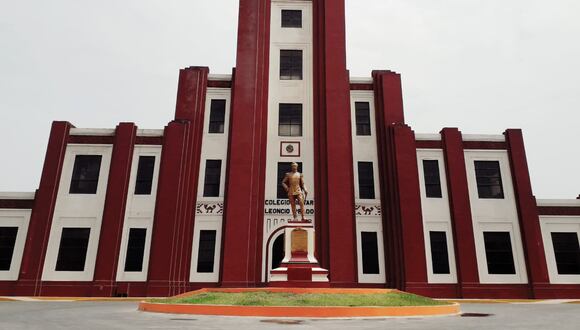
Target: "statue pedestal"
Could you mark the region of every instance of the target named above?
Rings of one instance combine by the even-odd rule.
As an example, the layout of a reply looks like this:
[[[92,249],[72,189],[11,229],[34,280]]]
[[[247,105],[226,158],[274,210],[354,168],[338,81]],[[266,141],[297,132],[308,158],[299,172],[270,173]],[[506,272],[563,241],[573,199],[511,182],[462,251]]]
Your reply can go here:
[[[274,269],[270,273],[270,286],[299,287],[329,287],[328,270],[320,267],[314,255],[315,245],[315,231],[312,222],[302,221],[289,222],[284,234],[285,236],[285,256],[279,268]]]

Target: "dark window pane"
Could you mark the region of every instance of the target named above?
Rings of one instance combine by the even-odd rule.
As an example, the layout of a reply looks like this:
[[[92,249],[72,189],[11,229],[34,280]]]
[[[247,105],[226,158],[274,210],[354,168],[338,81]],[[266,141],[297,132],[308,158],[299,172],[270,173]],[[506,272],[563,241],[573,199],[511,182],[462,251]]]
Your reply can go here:
[[[553,232],[551,234],[557,266],[558,274],[563,275],[580,275],[580,250],[578,236],[575,232],[561,233]]]
[[[216,241],[216,230],[200,230],[200,237],[198,253],[197,268],[197,273],[212,273],[214,268],[215,251]]]
[[[204,197],[219,197],[220,192],[221,170],[221,166],[222,160],[207,160],[206,163],[205,179],[204,184]]]
[[[356,136],[370,136],[371,134],[370,108],[370,104],[367,102],[356,102],[355,105],[356,129]]]
[[[358,162],[358,170],[359,192],[359,199],[375,199],[374,175],[373,168],[373,162]]]
[[[126,256],[125,265],[125,272],[141,272],[143,269],[143,264],[145,247],[146,235],[147,230],[143,228],[131,228],[129,233],[129,237]]]
[[[425,182],[426,194],[426,198],[442,198],[442,194],[441,183],[440,177],[439,164],[437,160],[423,160],[423,165]]]
[[[302,104],[279,104],[279,136],[302,136],[302,123],[303,119],[302,117],[303,113]]]
[[[377,232],[361,232],[362,261],[363,263],[363,274],[380,274],[379,265],[378,239]]]
[[[285,256],[284,246],[285,240],[284,236],[282,233],[274,242],[272,248],[272,260],[271,269],[275,269],[279,267]]]
[[[150,195],[152,190],[152,186],[155,164],[155,156],[140,156],[139,159],[137,174],[135,189],[135,195]]]
[[[479,198],[484,199],[504,199],[504,194],[501,173],[499,161],[475,161],[475,167],[477,183]]]
[[[288,198],[288,194],[284,189],[282,185],[282,181],[284,180],[286,174],[290,172],[291,172],[291,162],[279,162],[278,164],[277,179],[277,198],[280,199],[286,199]],[[302,167],[302,163],[298,161],[298,172],[301,172]]]
[[[303,50],[280,50],[280,80],[303,80]]]
[[[300,10],[282,10],[281,15],[281,26],[285,28],[301,28],[302,26],[302,11]]]
[[[12,260],[18,231],[18,227],[0,227],[0,271],[9,271],[11,267]]]
[[[98,155],[76,155],[71,183],[69,191],[72,194],[95,194],[97,191],[102,156]]]
[[[225,124],[225,120],[226,100],[212,100],[211,103],[210,113],[209,128],[209,133],[224,133]]]
[[[63,271],[80,272],[84,271],[87,251],[91,228],[63,228],[60,243],[58,257],[56,267],[56,271]]]
[[[484,232],[484,238],[487,262],[488,270],[488,274],[516,274],[511,241],[509,232]]]
[[[449,258],[448,251],[447,243],[446,232],[438,231],[430,231],[430,242],[433,271],[434,274],[450,274]]]

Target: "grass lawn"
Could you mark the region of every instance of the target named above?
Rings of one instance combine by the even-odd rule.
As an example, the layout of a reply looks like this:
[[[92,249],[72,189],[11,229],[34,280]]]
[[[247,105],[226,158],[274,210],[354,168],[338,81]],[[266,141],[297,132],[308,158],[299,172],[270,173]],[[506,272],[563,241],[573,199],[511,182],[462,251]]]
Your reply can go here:
[[[395,292],[383,294],[297,294],[289,293],[263,292],[228,293],[216,292],[209,292],[197,294],[189,297],[170,299],[159,299],[150,301],[155,303],[178,304],[219,305],[250,306],[321,306],[337,307],[339,306],[356,307],[367,307],[374,306],[378,307],[401,306],[425,306],[446,305],[447,303],[407,293]]]

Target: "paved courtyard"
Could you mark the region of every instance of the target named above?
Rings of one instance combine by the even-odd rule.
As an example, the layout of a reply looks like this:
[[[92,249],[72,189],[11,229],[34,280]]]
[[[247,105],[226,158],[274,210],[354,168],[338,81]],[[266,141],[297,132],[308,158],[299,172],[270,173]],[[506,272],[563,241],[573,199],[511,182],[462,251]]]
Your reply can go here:
[[[137,303],[133,302],[0,302],[0,330],[37,329],[80,329],[84,330],[103,329],[245,329],[330,329],[334,330],[357,329],[513,329],[580,329],[580,304],[464,304],[462,308],[463,316],[419,318],[328,320],[247,318],[170,315],[145,313],[137,311]]]

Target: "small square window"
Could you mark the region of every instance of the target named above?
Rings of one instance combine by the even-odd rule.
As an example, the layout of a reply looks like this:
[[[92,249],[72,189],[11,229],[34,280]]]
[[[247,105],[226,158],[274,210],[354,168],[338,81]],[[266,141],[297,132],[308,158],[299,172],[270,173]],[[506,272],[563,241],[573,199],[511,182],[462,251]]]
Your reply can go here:
[[[69,191],[70,194],[96,194],[98,185],[102,156],[98,155],[76,155],[71,183]]]
[[[303,50],[280,50],[280,80],[303,80]]]
[[[479,198],[484,199],[504,199],[504,193],[500,165],[500,161],[475,161],[475,169]]]
[[[60,243],[56,267],[55,271],[83,272],[85,268],[85,264],[91,228],[63,228]]]
[[[284,28],[301,28],[302,26],[302,11],[300,10],[282,10],[281,15],[281,26]]]
[[[555,257],[557,266],[558,274],[563,275],[580,275],[580,247],[577,233],[573,232],[564,232],[562,233],[556,232],[551,233],[551,234]]]
[[[302,136],[302,129],[303,113],[302,104],[279,104],[279,136]]]
[[[488,270],[488,274],[507,275],[515,275],[516,273],[510,234],[509,232],[484,232],[484,240]]]

